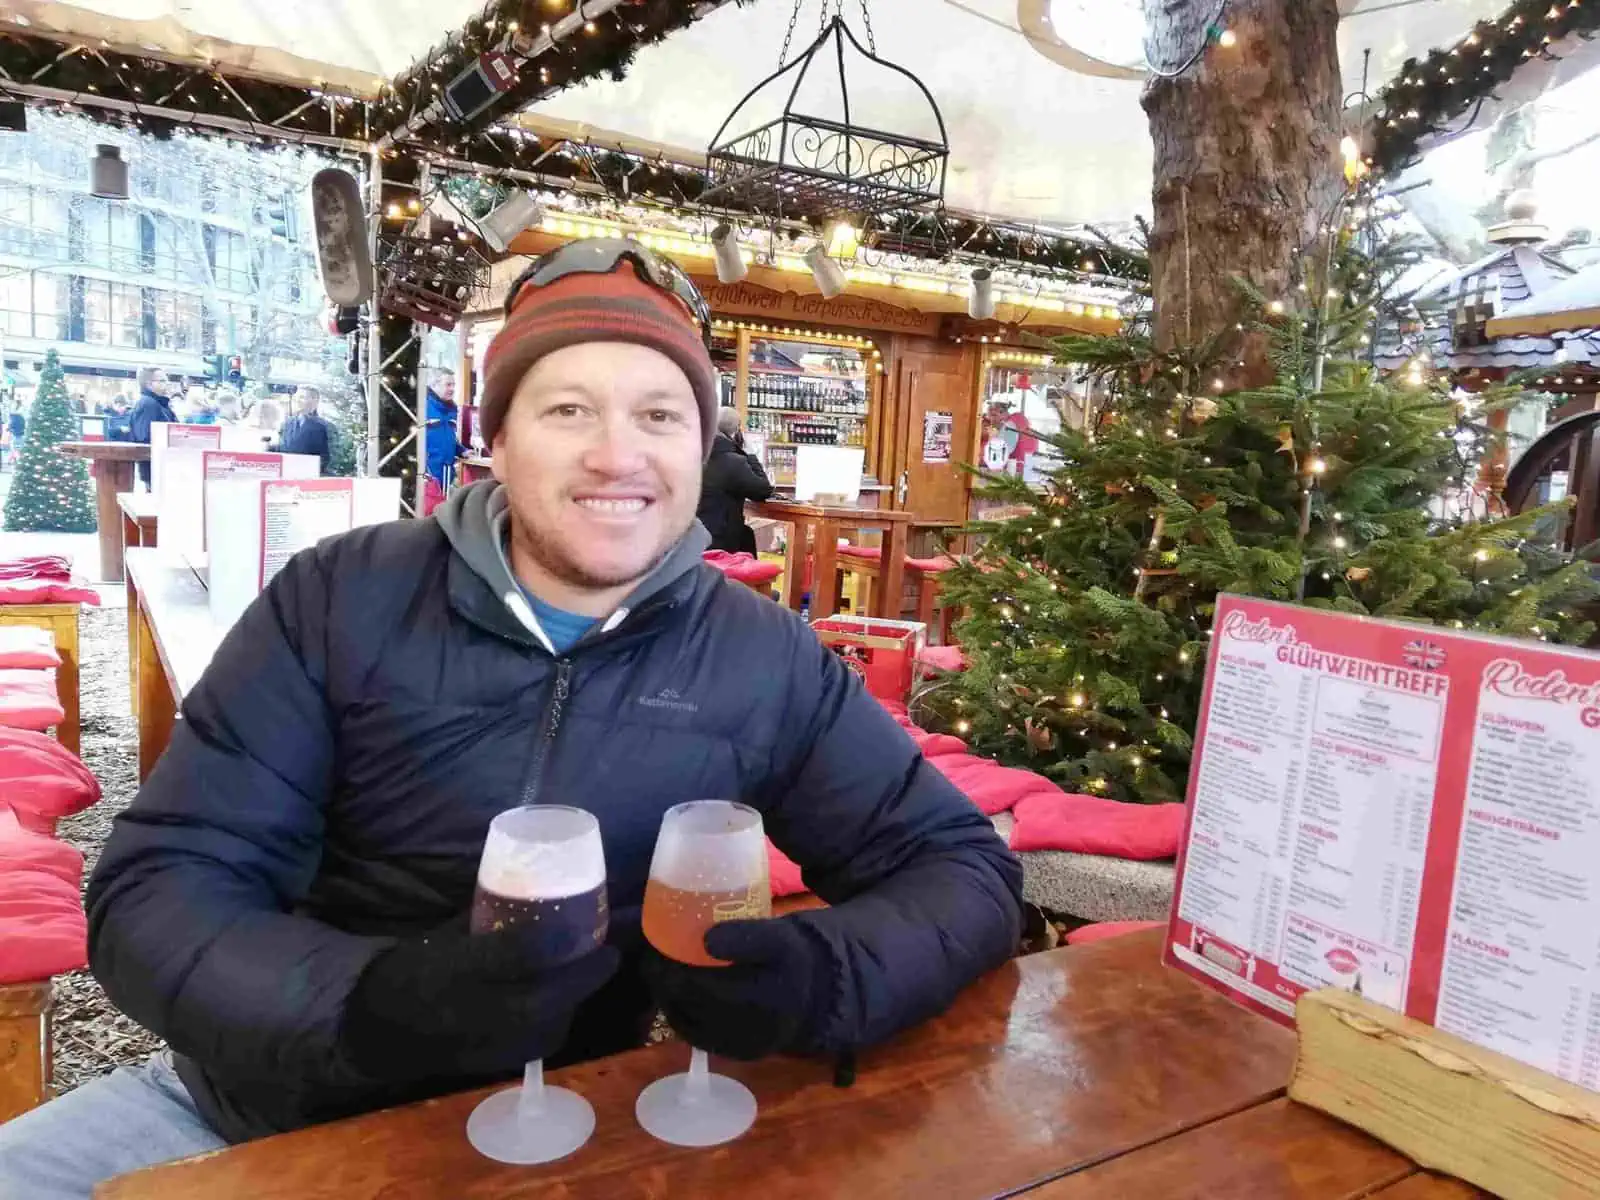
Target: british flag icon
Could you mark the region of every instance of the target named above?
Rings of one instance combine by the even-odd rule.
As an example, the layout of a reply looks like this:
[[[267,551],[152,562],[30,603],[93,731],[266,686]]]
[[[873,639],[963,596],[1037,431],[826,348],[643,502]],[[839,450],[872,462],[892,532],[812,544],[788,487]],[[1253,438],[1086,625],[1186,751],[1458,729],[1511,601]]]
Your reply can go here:
[[[1447,656],[1444,647],[1430,641],[1419,639],[1406,643],[1402,649],[1402,658],[1405,664],[1415,669],[1428,670],[1439,670],[1444,666]]]

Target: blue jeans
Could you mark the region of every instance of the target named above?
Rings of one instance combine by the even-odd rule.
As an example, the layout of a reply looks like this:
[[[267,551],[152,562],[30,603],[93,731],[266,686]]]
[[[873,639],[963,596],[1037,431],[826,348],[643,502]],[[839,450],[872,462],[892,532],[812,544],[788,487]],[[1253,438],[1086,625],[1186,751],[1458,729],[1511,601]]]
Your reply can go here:
[[[94,1185],[125,1172],[221,1148],[226,1143],[204,1123],[173,1067],[169,1052],[162,1051],[137,1067],[123,1067],[0,1126],[0,1200],[89,1200]]]

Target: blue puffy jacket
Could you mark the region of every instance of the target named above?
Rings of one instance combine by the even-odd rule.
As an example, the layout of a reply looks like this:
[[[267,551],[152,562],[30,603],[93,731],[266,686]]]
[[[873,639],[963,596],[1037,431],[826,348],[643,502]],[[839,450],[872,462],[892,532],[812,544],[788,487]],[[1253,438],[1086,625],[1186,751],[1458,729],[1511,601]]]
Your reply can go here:
[[[454,469],[457,459],[469,449],[460,442],[457,434],[458,406],[442,398],[430,388],[426,395],[426,472],[443,487],[447,484],[446,471]]]
[[[707,536],[698,526],[611,620],[557,658],[505,564],[505,493],[492,481],[458,491],[433,519],[364,528],[296,556],[243,616],[184,705],[169,748],[110,838],[88,890],[92,967],[116,1005],[172,1043],[185,1082],[211,1125],[233,1141],[484,1082],[439,1078],[421,1090],[358,1074],[340,1053],[337,1032],[346,998],[364,966],[393,939],[459,919],[469,906],[488,822],[501,809],[535,800],[583,806],[598,816],[606,846],[613,941],[626,955],[620,974],[580,1010],[562,1060],[613,1052],[642,1041],[651,1007],[638,970],[639,909],[660,817],[668,806],[699,797],[738,797],[763,811],[768,832],[832,908],[800,916],[832,950],[834,972],[823,1043],[837,1048],[874,1042],[941,1010],[969,980],[1007,958],[1020,936],[1020,867],[982,814],[919,755],[913,744],[794,614],[723,578],[699,560]]]

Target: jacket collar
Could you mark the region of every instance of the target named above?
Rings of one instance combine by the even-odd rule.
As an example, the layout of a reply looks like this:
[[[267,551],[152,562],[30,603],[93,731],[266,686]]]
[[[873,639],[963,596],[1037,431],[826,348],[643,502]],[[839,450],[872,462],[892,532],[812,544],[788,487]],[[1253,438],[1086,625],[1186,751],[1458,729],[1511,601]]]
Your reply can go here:
[[[508,501],[502,484],[486,481],[458,490],[437,511],[434,517],[451,545],[448,586],[452,604],[462,615],[487,631],[526,646],[554,653],[553,645],[538,622],[524,592],[510,568],[507,553],[510,518]],[[697,521],[649,575],[628,595],[613,614],[582,639],[575,649],[637,625],[647,614],[669,606],[693,591],[695,572],[703,567],[702,555],[711,537]]]

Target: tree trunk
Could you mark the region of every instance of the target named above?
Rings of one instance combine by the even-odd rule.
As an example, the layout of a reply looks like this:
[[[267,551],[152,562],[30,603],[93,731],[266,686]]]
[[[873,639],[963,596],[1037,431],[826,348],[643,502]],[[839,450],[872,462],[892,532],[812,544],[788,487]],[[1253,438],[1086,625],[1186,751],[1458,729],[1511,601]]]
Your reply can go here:
[[[1157,341],[1162,347],[1195,343],[1236,323],[1241,300],[1233,279],[1242,277],[1269,297],[1286,297],[1302,277],[1296,256],[1332,216],[1343,186],[1340,156],[1342,85],[1336,42],[1339,13],[1336,0],[1229,0],[1223,20],[1237,41],[1233,46],[1214,45],[1174,78],[1153,77],[1142,95],[1154,144],[1154,220],[1150,244]],[[1150,53],[1156,70],[1174,71],[1197,53],[1218,7],[1216,0],[1145,0]],[[1238,356],[1246,362],[1233,381],[1249,385],[1272,378],[1260,339],[1247,339]]]

